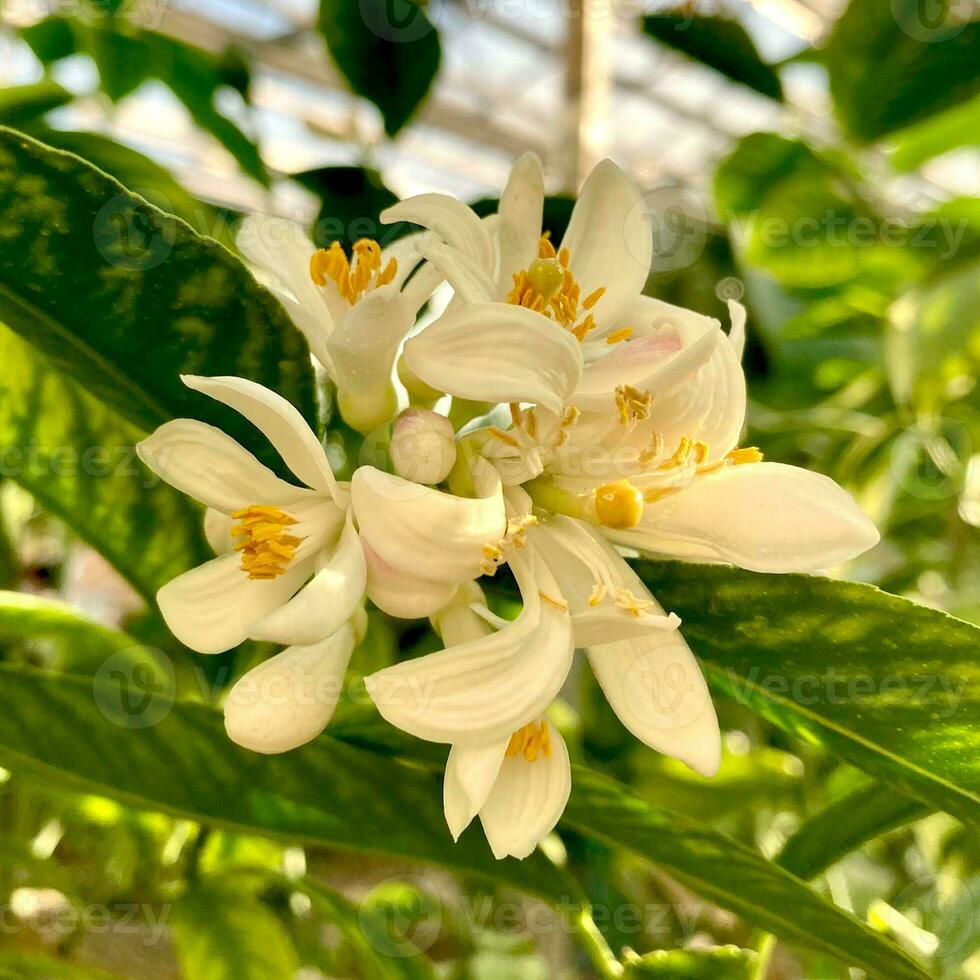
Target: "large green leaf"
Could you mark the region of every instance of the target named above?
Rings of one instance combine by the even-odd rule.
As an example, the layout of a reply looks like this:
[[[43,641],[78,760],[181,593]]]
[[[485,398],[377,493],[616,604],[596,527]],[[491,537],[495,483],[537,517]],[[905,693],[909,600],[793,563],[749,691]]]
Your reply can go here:
[[[441,47],[437,32],[420,5],[408,0],[320,0],[319,26],[334,62],[357,94],[373,102],[381,112],[386,133],[392,137],[406,124],[428,92],[438,71],[441,58]]]
[[[295,844],[316,843],[433,862],[490,879],[556,901],[578,901],[575,885],[541,856],[524,862],[495,861],[478,828],[471,828],[455,846],[445,826],[440,781],[433,773],[327,738],[274,759],[246,751],[228,741],[219,711],[201,705],[171,701],[158,694],[131,700],[132,692],[108,678],[91,681],[0,664],[4,709],[0,716],[0,765],[42,774],[73,788],[229,829],[266,835]]]
[[[664,606],[682,616],[684,632],[715,689],[750,707],[804,741],[817,742],[889,786],[972,823],[980,823],[980,628],[865,585],[799,575],[764,575],[722,566],[640,562],[636,568]]]
[[[267,980],[294,977],[299,967],[298,957],[283,923],[257,898],[237,891],[208,884],[193,885],[174,905],[170,925],[174,938],[183,980]]]
[[[944,0],[921,4],[918,0],[853,0],[838,21],[822,53],[830,74],[830,87],[839,119],[852,137],[868,142],[944,110],[980,92],[980,20],[968,16],[970,8]]]
[[[44,675],[29,669],[0,665],[0,690],[4,691],[5,709],[0,715],[0,765],[42,773],[71,787],[231,829],[263,834],[297,843],[316,843],[391,854],[433,862],[513,886],[564,906],[582,901],[577,887],[538,854],[523,862],[494,861],[478,827],[471,827],[455,846],[445,829],[437,774],[324,737],[297,751],[273,758],[252,754],[227,741],[218,711],[195,704],[161,702],[160,696],[141,697],[137,709],[152,713],[156,724],[140,727],[138,714],[123,727],[120,713],[105,711],[106,704],[129,693],[106,679],[92,686],[73,677]],[[694,821],[652,807],[611,780],[577,766],[567,817],[570,826],[662,865],[694,889],[789,941],[822,951],[893,980],[924,976],[896,949],[759,854]]]
[[[931,810],[926,804],[894,792],[879,783],[870,782],[847,794],[813,817],[809,818],[785,844],[776,860],[780,865],[804,880],[814,877],[868,841],[888,831],[904,825],[928,814]]]
[[[57,366],[137,425],[147,430],[173,417],[190,416],[214,422],[251,447],[263,445],[253,428],[236,415],[182,385],[180,373],[245,376],[276,390],[294,403],[312,424],[316,418],[312,372],[307,345],[274,298],[257,283],[237,258],[219,244],[196,234],[186,224],[158,210],[79,158],[50,148],[13,131],[0,129],[0,319],[44,351]]]
[[[643,17],[643,29],[649,36],[707,65],[731,79],[775,100],[783,100],[782,86],[776,70],[762,59],[751,37],[739,21],[716,14],[700,14],[687,9],[676,9],[656,13]]]
[[[573,773],[573,791],[563,822],[612,846],[624,848],[663,867],[687,886],[789,943],[828,954],[888,980],[926,975],[897,948],[881,940],[872,930],[844,913],[810,890],[801,887],[801,882],[757,853],[688,818],[658,810],[608,778],[577,766]]]
[[[976,97],[968,102],[958,105],[919,124],[895,134],[893,151],[890,158],[895,170],[906,171],[916,169],[931,158],[963,146],[980,147],[980,97]]]
[[[150,604],[157,589],[176,575],[212,556],[203,538],[201,512],[190,500],[154,477],[139,464],[133,446],[142,433],[48,363],[48,359],[0,324],[0,438],[5,476],[23,486],[49,511],[60,518],[107,559]]]

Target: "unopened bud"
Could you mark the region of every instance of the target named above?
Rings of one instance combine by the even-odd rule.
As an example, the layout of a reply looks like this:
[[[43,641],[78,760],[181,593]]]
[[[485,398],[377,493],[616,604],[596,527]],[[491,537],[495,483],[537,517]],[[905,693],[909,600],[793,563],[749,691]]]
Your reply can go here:
[[[401,413],[395,422],[391,444],[391,457],[397,474],[413,482],[432,485],[440,483],[446,478],[456,461],[457,452],[453,427],[448,418],[426,409],[410,408]]]

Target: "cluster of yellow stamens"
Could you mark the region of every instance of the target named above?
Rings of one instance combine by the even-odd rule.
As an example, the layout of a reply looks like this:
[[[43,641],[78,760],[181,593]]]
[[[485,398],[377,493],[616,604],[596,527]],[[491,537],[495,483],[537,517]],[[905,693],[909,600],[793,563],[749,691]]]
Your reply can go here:
[[[707,465],[703,465],[709,453],[709,446],[704,442],[683,437],[671,458],[657,466],[658,470],[668,470],[685,465],[692,456],[697,466],[695,476],[704,476],[718,471],[727,466],[761,462],[764,457],[758,447],[745,447],[732,449],[724,458]],[[683,487],[677,486],[653,487],[644,490],[643,499],[646,503],[654,502],[679,491]]]
[[[528,529],[538,523],[538,518],[530,513],[521,517],[508,520],[503,537],[497,541],[485,544],[482,549],[483,559],[481,566],[481,572],[486,575],[493,576],[500,565],[505,561],[508,549],[520,550],[526,547]]]
[[[513,275],[514,284],[507,296],[507,302],[537,311],[555,320],[582,342],[596,326],[593,314],[589,312],[603,296],[606,288],[600,287],[581,300],[581,290],[569,267],[569,252],[567,248],[556,250],[547,233],[539,240],[539,258],[526,269]],[[622,340],[630,335],[618,330]]]
[[[511,758],[523,757],[527,762],[535,762],[540,752],[546,758],[551,758],[552,752],[550,733],[547,722],[543,720],[539,724],[531,723],[514,732],[510,739],[506,752],[506,757]]]
[[[620,423],[624,426],[643,421],[649,417],[652,403],[652,393],[648,391],[642,391],[630,385],[621,385],[615,389],[615,403],[619,413]]]
[[[288,529],[297,523],[296,519],[277,507],[258,505],[251,505],[232,514],[233,519],[241,522],[232,526],[230,534],[239,539],[235,545],[235,550],[241,552],[241,566],[251,580],[272,580],[284,573],[292,560],[302,539],[290,533]]]
[[[352,247],[353,261],[349,261],[339,241],[334,241],[329,248],[316,251],[310,259],[310,274],[314,283],[321,287],[333,280],[342,298],[352,305],[370,289],[386,285],[393,280],[397,272],[397,260],[392,258],[382,270],[381,248],[376,241],[364,238],[357,241]]]

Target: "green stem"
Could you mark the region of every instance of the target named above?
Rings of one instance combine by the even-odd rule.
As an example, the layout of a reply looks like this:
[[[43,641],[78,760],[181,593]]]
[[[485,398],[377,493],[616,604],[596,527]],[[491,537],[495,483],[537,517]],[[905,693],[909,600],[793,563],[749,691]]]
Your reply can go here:
[[[601,976],[607,980],[617,980],[622,976],[624,969],[595,923],[590,909],[587,905],[575,915],[573,922],[579,943]]]
[[[761,936],[757,946],[758,958],[755,969],[753,973],[752,980],[765,980],[774,949],[776,945],[776,938],[772,934],[766,933]]]

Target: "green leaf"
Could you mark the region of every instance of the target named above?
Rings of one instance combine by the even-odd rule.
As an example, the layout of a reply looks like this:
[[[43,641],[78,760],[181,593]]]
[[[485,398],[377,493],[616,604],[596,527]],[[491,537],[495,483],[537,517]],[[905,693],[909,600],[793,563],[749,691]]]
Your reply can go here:
[[[718,212],[729,228],[730,237],[748,263],[766,270],[790,287],[813,288],[836,285],[878,268],[895,269],[893,275],[906,280],[917,267],[911,251],[884,244],[881,239],[885,227],[859,194],[853,174],[845,162],[814,151],[805,142],[768,133],[756,133],[743,138],[715,172],[714,189]]]
[[[121,980],[118,974],[111,974],[100,969],[79,964],[72,961],[38,953],[23,953],[3,950],[0,954],[0,980]]]
[[[580,767],[573,767],[573,790],[563,821],[581,832],[617,847],[622,847],[662,867],[688,887],[787,942],[827,954],[889,980],[925,977],[924,973],[896,947],[880,939],[871,929],[837,908],[759,854],[688,818],[656,809],[610,779]]]
[[[75,54],[78,48],[74,33],[68,21],[60,17],[52,16],[20,29],[20,34],[39,60],[46,66]]]
[[[894,149],[891,155],[892,166],[901,173],[913,170],[932,158],[963,146],[980,147],[980,96],[960,105],[955,106],[913,127],[896,133],[894,137]]]
[[[494,860],[478,826],[470,829],[455,845],[444,823],[441,781],[435,774],[325,737],[289,754],[270,758],[243,750],[228,740],[219,711],[202,705],[172,701],[163,695],[138,695],[106,678],[93,681],[0,664],[4,709],[0,714],[0,765],[39,774],[70,789],[106,796],[145,809],[153,809],[229,830],[264,835],[293,844],[318,844],[436,863],[560,903],[581,900],[575,884],[539,854],[523,862]]]
[[[279,392],[296,406],[313,426],[316,421],[313,375],[306,343],[277,302],[224,247],[193,232],[187,225],[152,206],[82,160],[0,128],[0,319],[41,349],[61,369],[145,431],[173,417],[196,417],[217,424],[252,449],[266,445],[245,420],[182,385],[180,373],[245,376]]]
[[[732,80],[775,100],[783,101],[782,85],[776,70],[762,59],[751,37],[739,21],[716,14],[698,14],[680,8],[643,17],[643,30],[651,37],[709,66]]]
[[[714,689],[744,704],[803,741],[821,745],[891,787],[971,823],[980,822],[980,669],[977,659],[980,628],[865,585],[802,575],[765,575],[722,566],[639,562],[636,569],[663,605],[681,616],[684,632]]]
[[[805,881],[813,878],[865,843],[883,834],[927,815],[931,810],[926,804],[894,792],[879,783],[871,782],[852,791],[806,821],[784,845],[777,859],[778,864]]]
[[[50,365],[46,358],[0,324],[0,362],[5,366],[0,378],[0,438],[5,476],[27,489],[46,509],[62,520],[110,562],[151,605],[157,589],[178,574],[212,556],[203,538],[201,512],[189,499],[158,480],[140,466],[132,446],[143,434]]]
[[[50,79],[28,85],[0,88],[0,125],[15,127],[22,127],[48,112],[71,101],[73,95]]]
[[[33,136],[48,145],[75,154],[117,180],[127,188],[163,211],[179,217],[200,234],[214,238],[229,246],[233,244],[227,213],[218,211],[183,188],[167,169],[148,157],[126,145],[96,133],[46,129],[41,132],[31,132]]]
[[[392,137],[403,128],[427,94],[439,69],[442,48],[436,30],[420,6],[408,0],[320,0],[319,27],[333,60],[355,93],[373,102],[381,112],[386,133]]]
[[[980,20],[969,20],[961,5],[944,0],[923,4],[916,0],[853,0],[836,24],[821,54],[830,74],[830,88],[839,120],[851,136],[867,143],[964,101],[980,91],[980,76],[975,68],[980,60]]]
[[[627,959],[624,980],[639,980],[643,978],[655,978],[659,980],[752,980],[759,956],[752,950],[744,950],[734,946],[727,946],[709,949],[683,950],[659,950],[641,957]]]
[[[316,244],[326,247],[335,239],[348,247],[362,237],[372,238],[384,246],[394,239],[405,224],[383,226],[380,222],[380,212],[397,202],[397,196],[386,187],[379,173],[373,169],[351,166],[319,168],[291,175],[293,179],[319,197],[321,204],[313,237]]]
[[[196,883],[175,903],[169,925],[173,934],[183,980],[265,980],[294,977],[299,968],[298,957],[283,923],[257,898],[231,889]]]
[[[969,263],[961,268],[954,267],[949,274],[907,292],[892,307],[885,349],[890,381],[897,400],[927,409],[939,409],[946,403],[974,391],[977,372],[980,367],[980,278],[975,265]]]

